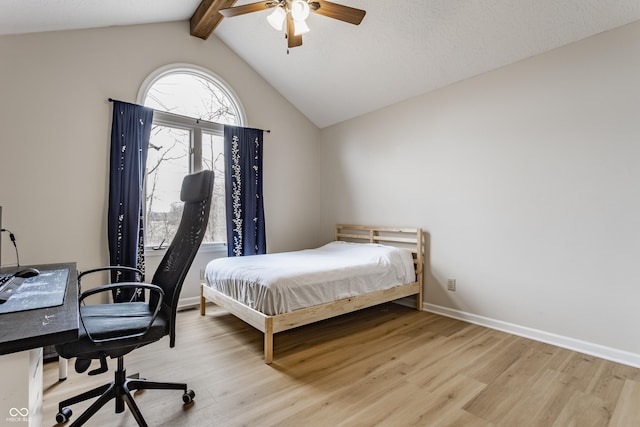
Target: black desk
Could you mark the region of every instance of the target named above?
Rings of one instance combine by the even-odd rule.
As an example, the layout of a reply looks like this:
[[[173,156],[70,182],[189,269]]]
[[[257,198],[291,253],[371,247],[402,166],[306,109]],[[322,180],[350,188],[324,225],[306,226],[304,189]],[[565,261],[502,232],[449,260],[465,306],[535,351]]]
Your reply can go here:
[[[69,270],[68,281],[63,304],[59,306],[0,314],[0,355],[72,341],[78,338],[79,329],[78,289],[76,263],[65,263],[61,264],[32,265],[27,267],[34,267],[40,270],[52,270],[65,268]],[[2,272],[7,272],[6,267]]]

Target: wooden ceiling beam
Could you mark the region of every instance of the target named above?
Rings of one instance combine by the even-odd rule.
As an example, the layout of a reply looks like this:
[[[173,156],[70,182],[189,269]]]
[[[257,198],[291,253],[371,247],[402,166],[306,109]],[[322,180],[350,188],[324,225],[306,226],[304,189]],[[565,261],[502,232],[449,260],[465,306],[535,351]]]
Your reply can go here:
[[[190,20],[190,32],[191,36],[198,37],[206,40],[210,36],[224,17],[219,12],[220,9],[231,7],[235,4],[237,0],[202,0]]]

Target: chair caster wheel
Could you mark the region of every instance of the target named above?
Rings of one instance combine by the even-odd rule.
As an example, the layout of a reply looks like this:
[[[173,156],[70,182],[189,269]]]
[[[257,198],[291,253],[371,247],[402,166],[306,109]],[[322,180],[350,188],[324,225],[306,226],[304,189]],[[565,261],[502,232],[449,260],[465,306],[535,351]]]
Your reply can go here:
[[[61,409],[61,411],[57,414],[56,415],[56,422],[60,424],[64,423],[68,421],[72,414],[72,410],[67,407],[65,407]]]
[[[192,402],[195,396],[195,392],[192,390],[188,390],[183,394],[182,399],[185,404]]]

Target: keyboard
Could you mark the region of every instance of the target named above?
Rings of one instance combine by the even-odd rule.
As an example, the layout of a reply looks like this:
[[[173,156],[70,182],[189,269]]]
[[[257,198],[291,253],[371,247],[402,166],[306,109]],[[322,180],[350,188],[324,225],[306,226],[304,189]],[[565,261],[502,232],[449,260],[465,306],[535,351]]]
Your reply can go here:
[[[0,275],[0,304],[5,303],[15,292],[22,284],[24,280],[23,278],[16,277],[12,275]]]

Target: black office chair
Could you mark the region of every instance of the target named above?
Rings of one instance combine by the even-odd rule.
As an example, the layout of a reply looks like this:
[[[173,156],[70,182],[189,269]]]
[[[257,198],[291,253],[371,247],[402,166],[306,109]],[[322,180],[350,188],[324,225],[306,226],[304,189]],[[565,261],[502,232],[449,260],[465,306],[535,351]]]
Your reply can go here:
[[[71,415],[70,405],[100,396],[92,405],[73,422],[72,426],[81,426],[110,400],[115,398],[115,412],[122,413],[126,403],[139,425],[147,425],[130,392],[145,389],[169,389],[182,390],[185,405],[193,400],[195,393],[182,383],[153,382],[136,378],[127,378],[124,366],[124,355],[139,347],[157,341],[166,335],[170,336],[170,348],[175,346],[176,313],[179,296],[183,282],[201,243],[206,229],[211,202],[214,176],[212,171],[203,171],[184,178],[180,199],[185,202],[181,221],[176,234],[158,267],[150,284],[136,282],[114,283],[89,290],[80,294],[80,332],[78,341],[56,345],[57,354],[65,358],[76,357],[76,371],[82,372],[88,369],[91,360],[99,359],[101,367],[88,373],[92,375],[108,370],[105,357],[118,358],[114,381],[61,402],[55,419],[59,423],[65,423]],[[81,305],[84,299],[97,293],[111,291],[117,288],[141,288],[149,290],[149,302],[133,302],[91,305]],[[105,267],[81,273],[78,278],[90,273],[107,270],[140,271],[127,267]]]

